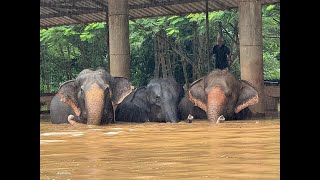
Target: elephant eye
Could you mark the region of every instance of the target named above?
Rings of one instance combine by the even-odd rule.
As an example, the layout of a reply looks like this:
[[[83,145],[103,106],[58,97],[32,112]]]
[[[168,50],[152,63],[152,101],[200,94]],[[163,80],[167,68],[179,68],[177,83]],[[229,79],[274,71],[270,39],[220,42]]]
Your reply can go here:
[[[158,95],[156,98],[156,102],[160,102],[160,97]]]
[[[104,93],[107,94],[110,92],[108,87],[104,89]]]
[[[233,92],[230,91],[226,92],[225,96],[226,95],[228,97],[229,97],[233,94],[231,93]]]
[[[82,86],[80,89],[81,94],[84,94],[84,90]]]

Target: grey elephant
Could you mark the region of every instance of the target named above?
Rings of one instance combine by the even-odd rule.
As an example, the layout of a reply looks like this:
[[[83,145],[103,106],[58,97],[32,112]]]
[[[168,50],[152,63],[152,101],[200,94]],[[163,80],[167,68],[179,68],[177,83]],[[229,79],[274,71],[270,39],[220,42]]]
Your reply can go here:
[[[185,119],[190,113],[194,116],[201,119],[205,118],[215,123],[222,114],[226,120],[231,119],[244,119],[252,114],[248,107],[257,103],[259,98],[257,90],[248,82],[243,80],[239,80],[234,77],[231,73],[226,70],[221,70],[217,69],[212,71],[207,75],[193,82],[190,86],[188,93],[179,104],[179,109],[182,115],[182,119]]]
[[[91,125],[98,125],[108,123],[114,119],[114,108],[128,95],[132,92],[133,88],[131,84],[126,78],[118,77],[113,77],[102,68],[95,69],[97,70],[86,69],[80,72],[75,80],[70,80],[63,83],[60,87],[57,93],[53,98],[51,102],[50,109],[51,122],[55,124],[66,123],[71,120],[74,122],[90,124]]]
[[[180,120],[186,120],[190,114],[191,115],[192,115],[194,119],[207,119],[207,117],[206,112],[197,106],[193,105],[195,104],[189,100],[189,96],[187,91],[187,94],[183,97],[178,106],[178,110],[180,114]]]
[[[150,81],[145,87],[141,87],[136,90],[126,97],[121,104],[117,107],[116,112],[116,121],[137,122],[170,122],[174,123],[179,120],[178,115],[178,111],[177,107],[180,100],[183,96],[183,91],[182,87],[178,85],[176,81],[172,78],[155,78]]]

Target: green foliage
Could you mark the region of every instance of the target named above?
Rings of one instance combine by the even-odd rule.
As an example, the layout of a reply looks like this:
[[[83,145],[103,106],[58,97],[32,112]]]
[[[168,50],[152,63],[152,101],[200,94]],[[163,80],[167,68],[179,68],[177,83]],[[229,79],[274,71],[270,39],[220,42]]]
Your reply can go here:
[[[55,92],[61,83],[67,80],[75,78],[78,73],[85,68],[95,68],[99,66],[107,67],[106,54],[107,56],[106,41],[106,36],[105,23],[92,23],[87,25],[83,25],[63,26],[40,30],[40,92]]]
[[[107,30],[107,25],[104,23],[92,23],[85,25],[79,25],[63,26],[40,30],[40,92],[55,92],[61,83],[69,79],[75,78],[78,73],[85,68],[108,67],[106,38]],[[153,75],[154,69],[154,46],[153,44],[154,34],[163,29],[171,40],[185,48],[185,52],[189,58],[193,56],[192,44],[194,27],[196,28],[199,36],[205,37],[206,29],[206,18],[205,13],[196,13],[183,16],[173,16],[132,20],[129,21],[129,31],[131,65],[130,63],[131,80],[134,86],[138,87],[146,84]],[[262,6],[263,34],[263,45],[264,77],[267,80],[280,80],[280,4]],[[224,28],[223,32],[226,45],[230,47],[232,42],[232,35],[239,20],[239,16],[237,10],[209,12],[209,47],[212,48],[216,43],[216,39],[218,32],[218,22],[221,22]],[[181,61],[176,65],[175,76],[179,83],[184,83]],[[240,79],[240,68],[239,59],[237,58],[230,69]],[[192,68],[188,64],[189,75],[192,74]],[[234,47],[232,54],[236,54],[238,47]]]
[[[277,53],[271,53],[268,52],[264,53],[264,79],[267,80],[279,80],[280,74],[280,61],[279,61],[275,58],[275,54]]]
[[[136,87],[145,86],[148,82],[153,76],[154,67],[155,65],[154,61],[153,38],[151,34],[147,35],[149,36],[146,36],[142,43],[138,44],[140,45],[131,46],[131,66],[130,64],[131,80],[132,84]]]
[[[275,4],[277,5],[273,5],[263,6],[262,10],[263,20],[263,50],[264,70],[264,79],[269,80],[279,80],[280,78],[280,39],[280,4]]]

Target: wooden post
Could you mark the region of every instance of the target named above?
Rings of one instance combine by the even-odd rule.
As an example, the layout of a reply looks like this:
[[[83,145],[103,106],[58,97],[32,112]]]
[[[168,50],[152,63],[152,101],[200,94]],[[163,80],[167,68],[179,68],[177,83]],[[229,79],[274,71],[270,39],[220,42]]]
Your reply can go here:
[[[110,75],[115,76],[130,78],[130,62],[129,31],[128,8],[128,0],[108,0],[108,4],[109,6],[108,10],[109,18],[109,42],[110,48],[109,46],[110,56]]]
[[[251,111],[256,115],[263,116],[265,115],[264,88],[263,65],[262,28],[262,21],[261,2],[256,0],[239,0],[239,25],[240,47],[240,61],[241,75],[241,79],[249,81],[259,92],[259,101],[257,104],[250,107]]]

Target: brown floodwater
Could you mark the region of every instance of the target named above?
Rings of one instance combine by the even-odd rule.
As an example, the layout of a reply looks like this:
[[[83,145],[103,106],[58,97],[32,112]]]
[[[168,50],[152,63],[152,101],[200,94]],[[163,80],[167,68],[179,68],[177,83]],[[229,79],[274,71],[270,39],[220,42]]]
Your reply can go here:
[[[267,120],[231,121],[218,124],[211,124],[206,121],[194,121],[190,123],[181,122],[176,124],[166,123],[146,123],[142,124],[130,123],[114,124],[103,126],[90,126],[86,125],[72,126],[65,124],[58,125],[40,120],[40,179],[91,179],[217,179],[256,179],[280,179],[280,119]]]

